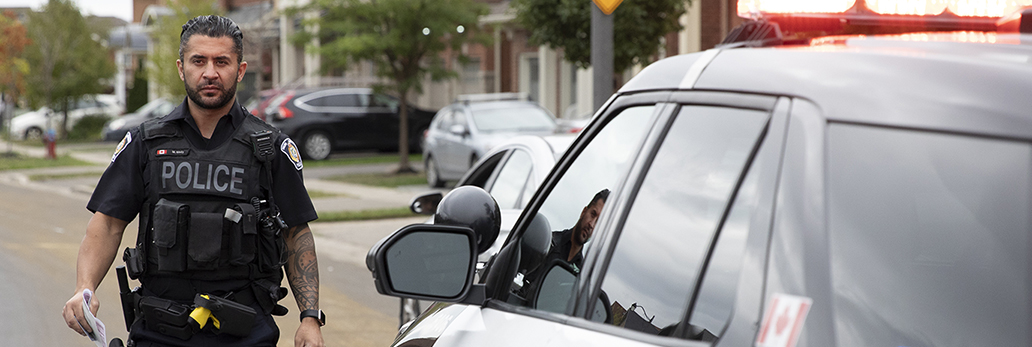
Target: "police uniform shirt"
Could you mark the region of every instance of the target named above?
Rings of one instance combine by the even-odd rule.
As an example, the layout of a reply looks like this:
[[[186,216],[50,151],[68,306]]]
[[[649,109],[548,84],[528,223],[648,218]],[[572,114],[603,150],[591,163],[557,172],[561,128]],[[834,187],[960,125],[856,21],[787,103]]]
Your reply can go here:
[[[102,176],[87,205],[87,209],[92,212],[99,212],[126,221],[132,221],[139,213],[145,200],[147,192],[146,186],[150,183],[151,176],[145,171],[149,152],[140,134],[140,128],[136,127],[129,132],[116,149],[111,162]],[[317,215],[303,183],[302,164],[292,141],[285,134],[279,133],[275,143],[276,155],[272,159],[273,190],[272,195],[287,225],[292,227],[318,219]],[[220,119],[210,139],[205,139],[201,134],[188,109],[185,101],[162,119],[169,121],[178,122],[188,141],[195,148],[205,150],[216,148],[232,138],[233,134],[249,115],[235,102],[228,115]],[[296,161],[291,158],[288,148],[293,150]]]

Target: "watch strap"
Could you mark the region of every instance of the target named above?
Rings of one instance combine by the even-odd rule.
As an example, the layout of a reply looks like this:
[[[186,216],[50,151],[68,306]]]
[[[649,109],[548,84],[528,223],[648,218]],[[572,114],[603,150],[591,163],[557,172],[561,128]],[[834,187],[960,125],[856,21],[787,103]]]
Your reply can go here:
[[[316,318],[320,326],[325,326],[325,316],[324,312],[320,309],[309,309],[307,310],[303,310],[300,314],[300,319],[302,322],[305,317],[311,317]]]

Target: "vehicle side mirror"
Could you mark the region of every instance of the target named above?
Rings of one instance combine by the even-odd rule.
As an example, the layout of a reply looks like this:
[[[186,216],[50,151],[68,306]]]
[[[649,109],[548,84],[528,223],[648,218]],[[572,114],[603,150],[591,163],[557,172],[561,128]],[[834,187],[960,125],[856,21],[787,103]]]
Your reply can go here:
[[[468,129],[465,125],[461,124],[454,124],[449,127],[449,132],[453,134],[461,136],[465,136],[469,134],[469,130]]]
[[[471,229],[464,227],[421,224],[413,224],[402,228],[380,241],[370,249],[366,259],[366,265],[373,274],[375,287],[380,294],[398,297],[438,301],[472,303],[483,302],[483,286],[472,294],[476,257],[476,238]]]
[[[440,202],[443,198],[443,194],[439,192],[431,192],[415,197],[411,202],[409,206],[411,211],[414,213],[422,215],[434,215]]]
[[[567,314],[567,307],[570,299],[573,293],[573,288],[577,278],[576,272],[570,264],[557,259],[550,263],[547,273],[540,279],[540,283],[534,285],[537,289],[531,298],[532,304],[531,306],[539,310],[562,314]]]
[[[578,272],[568,263],[558,259],[552,261],[548,271],[537,286],[532,297],[532,307],[543,311],[561,314],[570,314],[569,310],[573,308],[569,306],[574,291]],[[606,293],[602,292],[595,304],[590,319],[591,321],[603,323],[611,323],[611,304]]]

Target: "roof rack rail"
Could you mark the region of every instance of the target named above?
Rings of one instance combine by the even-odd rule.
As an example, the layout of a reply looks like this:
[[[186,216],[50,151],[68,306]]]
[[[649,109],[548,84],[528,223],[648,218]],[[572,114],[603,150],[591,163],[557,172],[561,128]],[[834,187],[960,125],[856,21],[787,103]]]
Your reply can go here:
[[[783,40],[782,33],[778,24],[764,19],[750,20],[734,28],[722,41],[717,47],[722,48],[747,47],[756,47],[777,46],[783,44]]]
[[[530,96],[526,93],[521,92],[517,93],[496,93],[474,94],[468,94],[460,95],[455,98],[454,102],[462,102],[468,104],[472,102],[504,101],[530,101]]]

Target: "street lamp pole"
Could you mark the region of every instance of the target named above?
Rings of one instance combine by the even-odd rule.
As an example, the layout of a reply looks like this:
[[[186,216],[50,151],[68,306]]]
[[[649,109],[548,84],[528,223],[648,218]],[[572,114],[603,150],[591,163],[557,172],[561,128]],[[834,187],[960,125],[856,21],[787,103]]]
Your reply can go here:
[[[614,68],[613,57],[613,14],[605,14],[596,3],[591,6],[592,15],[591,20],[591,63],[593,74],[593,112],[597,112],[613,93],[613,72]]]

